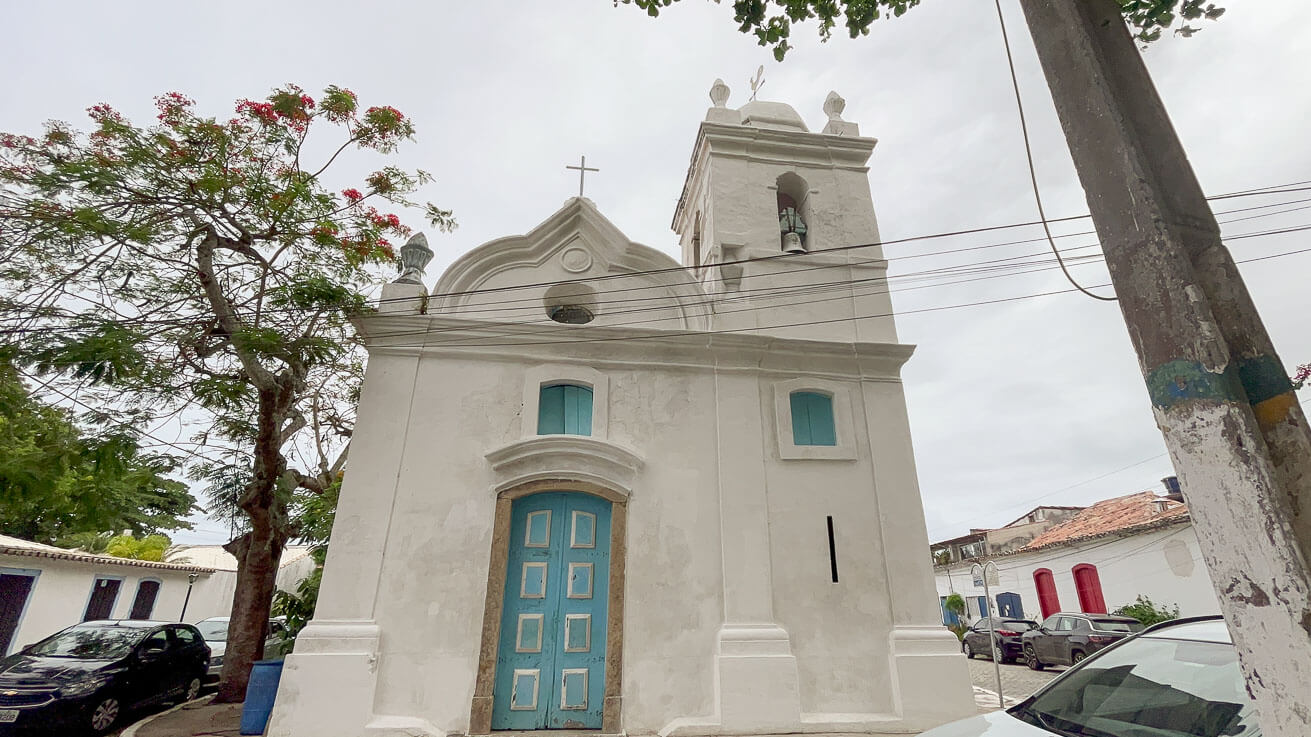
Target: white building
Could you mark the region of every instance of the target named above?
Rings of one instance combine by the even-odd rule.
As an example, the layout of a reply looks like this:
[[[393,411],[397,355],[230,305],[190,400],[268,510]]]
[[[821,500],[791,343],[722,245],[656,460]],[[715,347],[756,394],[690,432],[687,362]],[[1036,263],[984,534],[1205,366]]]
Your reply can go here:
[[[180,545],[171,550],[168,556],[169,562],[182,563],[212,569],[212,574],[197,582],[188,609],[185,622],[192,623],[211,617],[230,616],[236,585],[238,561],[220,545]],[[313,546],[305,545],[290,545],[285,547],[281,555],[275,581],[277,589],[294,592],[298,583],[311,573],[317,565],[310,553]]]
[[[188,621],[195,610],[195,589],[204,587],[215,574],[214,568],[195,565],[141,561],[88,554],[0,535],[0,655],[8,654],[71,625],[91,619],[145,619],[176,620],[183,615],[184,602],[188,609]]]
[[[1160,606],[1178,605],[1181,616],[1220,614],[1219,605],[1199,548],[1197,536],[1185,503],[1149,492],[1142,492],[1098,502],[1046,531],[1016,551],[989,556],[999,567],[1000,585],[992,587],[994,613],[1039,620],[1055,612],[1107,613],[1144,595]],[[986,604],[983,588],[973,586],[970,570],[975,561],[965,560],[935,567],[936,585],[940,600],[955,592],[965,597],[969,621],[982,617]]]
[[[383,313],[359,321],[371,355],[316,615],[287,661],[268,734],[299,737],[474,734],[559,727],[615,734],[910,733],[975,712],[968,675],[956,638],[939,621],[899,369],[913,349],[897,342],[870,191],[865,168],[876,142],[840,118],[842,99],[830,94],[824,131],[811,134],[792,107],[771,101],[726,108],[727,88],[717,82],[674,217],[684,263],[630,240],[587,200],[575,197],[531,232],[486,243],[455,262],[427,297],[414,265],[384,292]]]
[[[194,622],[213,616],[229,616],[236,582],[236,559],[219,546],[183,546],[171,551],[167,562],[140,561],[70,550],[0,535],[0,655],[8,654],[73,624],[92,619],[148,619]],[[290,591],[316,567],[307,546],[290,546],[283,553],[277,579],[278,588]]]

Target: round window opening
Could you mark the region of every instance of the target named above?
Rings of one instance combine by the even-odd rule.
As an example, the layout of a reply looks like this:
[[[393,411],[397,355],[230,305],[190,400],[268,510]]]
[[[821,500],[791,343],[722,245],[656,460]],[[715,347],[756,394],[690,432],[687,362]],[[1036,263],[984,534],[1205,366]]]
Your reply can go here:
[[[548,315],[551,320],[561,323],[570,324],[585,324],[590,322],[594,319],[594,315],[587,307],[580,305],[560,305],[548,309]]]
[[[589,285],[576,282],[567,282],[554,285],[547,290],[544,296],[543,307],[548,318],[557,323],[579,325],[592,322],[597,314],[598,301],[596,290]]]

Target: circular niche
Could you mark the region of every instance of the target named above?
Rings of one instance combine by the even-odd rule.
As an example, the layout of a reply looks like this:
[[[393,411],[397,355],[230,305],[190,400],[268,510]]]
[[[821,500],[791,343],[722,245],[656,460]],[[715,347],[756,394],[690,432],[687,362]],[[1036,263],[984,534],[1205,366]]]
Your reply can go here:
[[[579,325],[592,322],[597,314],[597,294],[595,289],[588,285],[579,283],[569,283],[565,284],[557,284],[547,289],[544,299],[544,308],[548,318],[558,323]]]

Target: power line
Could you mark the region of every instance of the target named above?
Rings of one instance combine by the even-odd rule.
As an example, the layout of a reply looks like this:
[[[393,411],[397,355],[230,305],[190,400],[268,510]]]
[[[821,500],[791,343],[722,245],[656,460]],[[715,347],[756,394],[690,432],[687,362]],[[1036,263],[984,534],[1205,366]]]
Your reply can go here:
[[[1052,236],[1041,198],[1021,96],[1004,18],[999,0],[995,0],[996,8],[1017,108],[1032,190],[1043,229],[1051,249],[1066,279],[1080,292],[1094,299],[1104,301],[1117,301],[1116,295],[1106,296],[1095,294],[1078,283],[1073,277],[1066,266]]]
[[[215,460],[202,455],[197,452],[164,440],[147,431],[140,430],[141,435],[154,440],[159,445],[170,447],[201,460],[211,462],[216,462]],[[65,399],[87,410],[95,412],[99,410],[56,387],[51,382],[44,382],[44,388],[54,392]],[[30,380],[40,383],[37,378],[21,370],[17,370],[20,374]]]
[[[1065,289],[988,300],[866,315],[854,315],[830,319],[706,331],[662,331],[639,335],[612,336],[569,340],[520,341],[506,343],[473,343],[457,341],[446,341],[444,345],[459,347],[498,347],[544,345],[558,345],[656,339],[685,336],[711,336],[716,334],[810,326],[877,318],[923,313],[1003,303],[1072,292],[1077,290]],[[525,328],[531,328],[537,332],[544,328],[557,334],[565,334],[577,326],[561,326],[557,329],[547,324],[523,324],[486,322],[476,326],[415,331],[376,336],[381,338],[438,333],[448,330],[464,330],[475,329],[488,331],[501,326],[518,328],[518,332],[501,332],[498,337],[513,337],[522,333]],[[1311,247],[1258,258],[1253,260],[1262,260],[1311,252]],[[638,323],[619,323],[598,329],[630,326]],[[390,347],[414,347],[401,343],[390,343]],[[1311,226],[1304,226],[1301,230],[1311,230]],[[1240,260],[1235,263],[1245,263],[1250,260]],[[1094,287],[1108,286],[1099,283]]]
[[[644,274],[686,270],[682,266],[643,271],[634,271],[573,280],[516,285],[504,287],[445,293],[433,296],[438,298],[465,295],[492,293],[531,288],[547,285],[584,283],[593,280],[627,278],[636,277]],[[994,226],[910,237],[888,241],[827,249],[819,253],[829,253],[884,245],[901,244],[915,241],[951,237],[959,235],[1040,224],[1040,221],[1001,226]],[[900,256],[889,260],[902,260],[978,250],[1041,241],[1048,238],[1037,238],[1007,241],[963,248]],[[817,265],[779,271],[768,274],[743,274],[742,279],[808,271],[842,268],[853,265],[857,266],[878,263],[882,259],[871,259],[863,261]],[[600,291],[597,296],[602,295],[676,287],[695,287],[694,281],[681,284],[662,283]],[[0,334],[34,333],[76,329],[72,326],[63,325],[55,327],[2,329]],[[1271,208],[1311,201],[1308,197],[1304,199],[1217,212],[1223,214]],[[705,265],[718,266],[768,260],[801,254],[779,254]],[[1274,185],[1266,188],[1235,193],[1235,197],[1279,193],[1284,185]],[[181,325],[191,321],[170,319],[138,322],[143,325]],[[1256,218],[1273,216],[1308,208],[1292,208],[1287,210],[1231,220],[1224,223]],[[270,308],[265,308],[264,313],[289,312],[304,312],[303,308]],[[1056,236],[1061,238],[1095,234],[1095,230]],[[1047,222],[1083,219],[1088,215],[1055,219]],[[537,302],[537,297],[513,300],[507,302]],[[379,305],[394,300],[378,300]],[[907,275],[893,275],[888,278],[899,278]],[[466,305],[454,305],[455,310]],[[65,319],[77,319],[74,314]]]

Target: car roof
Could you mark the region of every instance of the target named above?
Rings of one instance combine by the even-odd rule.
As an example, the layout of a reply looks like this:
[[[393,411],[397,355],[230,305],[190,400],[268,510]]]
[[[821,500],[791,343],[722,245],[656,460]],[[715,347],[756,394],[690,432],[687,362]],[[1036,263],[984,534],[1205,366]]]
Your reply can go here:
[[[1216,617],[1195,618],[1158,624],[1140,635],[1146,637],[1164,639],[1183,639],[1212,642],[1224,644],[1232,644],[1232,638],[1225,622],[1222,617]]]
[[[144,629],[173,624],[172,622],[151,620],[92,620],[73,625],[80,628],[89,627],[120,627],[138,629]]]

